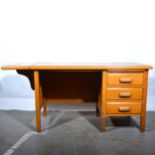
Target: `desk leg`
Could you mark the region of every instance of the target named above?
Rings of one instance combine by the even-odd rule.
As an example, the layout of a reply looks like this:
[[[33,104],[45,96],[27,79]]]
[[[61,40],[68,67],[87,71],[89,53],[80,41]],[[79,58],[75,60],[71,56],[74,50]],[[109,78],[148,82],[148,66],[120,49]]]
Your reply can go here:
[[[42,87],[40,85],[40,96],[41,108],[43,107],[43,112],[42,114],[45,118],[47,114],[47,107],[46,98],[44,96]]]
[[[96,105],[96,116],[100,116],[100,112],[98,106],[99,106],[97,102]]]
[[[100,116],[101,104],[101,88],[98,96],[98,103],[96,103],[96,116]]]
[[[40,85],[40,101],[41,107],[40,108],[44,107],[43,106],[43,98],[42,87]]]
[[[146,119],[146,109],[147,97],[148,83],[148,71],[145,71],[144,74],[144,83],[143,96],[143,100],[142,113],[140,119],[140,131],[143,132],[145,131]]]
[[[106,130],[106,111],[105,107],[106,101],[106,96],[107,92],[106,94],[107,86],[107,71],[103,71],[102,74],[101,90],[100,96],[101,94],[100,99],[101,108],[100,106],[101,112],[101,130],[104,131]]]
[[[141,116],[140,119],[140,131],[143,132],[145,131],[146,118],[146,116]]]
[[[36,112],[36,130],[37,132],[41,132],[41,108],[40,93],[40,84],[39,75],[39,71],[34,71],[34,78],[35,92],[35,98]]]
[[[43,98],[43,116],[46,117],[47,113],[47,103],[46,98]]]

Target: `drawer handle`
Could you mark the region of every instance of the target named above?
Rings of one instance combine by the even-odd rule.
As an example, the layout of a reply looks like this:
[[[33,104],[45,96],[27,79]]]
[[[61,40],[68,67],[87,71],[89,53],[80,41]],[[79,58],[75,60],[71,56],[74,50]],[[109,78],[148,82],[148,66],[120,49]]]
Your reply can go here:
[[[130,98],[131,97],[131,93],[121,93],[120,92],[119,97],[124,98]]]
[[[130,78],[121,78],[119,79],[120,83],[131,83],[132,81],[132,79]]]
[[[119,106],[119,112],[128,112],[132,109],[129,107],[125,107]]]

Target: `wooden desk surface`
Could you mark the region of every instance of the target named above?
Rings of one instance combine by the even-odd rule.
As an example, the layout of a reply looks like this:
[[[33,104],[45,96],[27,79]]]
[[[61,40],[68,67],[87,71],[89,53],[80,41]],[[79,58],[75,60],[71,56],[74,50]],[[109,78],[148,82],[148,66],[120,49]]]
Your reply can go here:
[[[152,69],[152,66],[148,65],[141,64],[135,63],[88,63],[90,64],[86,63],[82,64],[83,63],[70,63],[66,64],[68,63],[61,64],[63,63],[58,64],[54,63],[35,63],[31,64],[20,64],[6,65],[1,67],[2,70],[108,70],[113,69],[111,70],[124,69],[138,69],[138,70]]]

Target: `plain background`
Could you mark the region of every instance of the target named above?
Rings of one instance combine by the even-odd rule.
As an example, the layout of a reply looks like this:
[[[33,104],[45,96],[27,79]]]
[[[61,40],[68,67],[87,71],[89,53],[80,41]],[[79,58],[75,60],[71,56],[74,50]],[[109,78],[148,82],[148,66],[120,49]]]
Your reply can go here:
[[[155,2],[148,0],[105,0],[52,0],[13,0],[0,0],[0,65],[15,63],[19,62],[26,63],[42,62],[63,63],[91,63],[114,62],[136,62],[154,65],[155,55]],[[0,107],[5,109],[10,108],[18,108],[18,104],[20,109],[33,109],[33,92],[30,88],[28,80],[24,77],[18,75],[14,72],[8,72],[0,71]],[[148,110],[155,110],[155,80],[154,78],[155,72],[153,69],[150,73],[148,103]]]

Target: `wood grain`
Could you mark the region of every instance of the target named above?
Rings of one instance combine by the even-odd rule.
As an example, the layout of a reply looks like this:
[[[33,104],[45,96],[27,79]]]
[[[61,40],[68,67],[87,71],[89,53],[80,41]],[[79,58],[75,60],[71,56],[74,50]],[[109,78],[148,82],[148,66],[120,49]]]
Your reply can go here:
[[[106,110],[108,114],[131,114],[131,116],[134,112],[136,114],[139,113],[140,115],[142,108],[142,101],[137,101],[139,102],[107,102],[106,105]],[[130,110],[126,110],[125,112],[125,108],[127,108]],[[122,112],[121,110],[122,107]],[[124,112],[123,110],[124,107]]]
[[[143,89],[141,88],[107,88],[107,100],[142,100],[143,94]]]
[[[38,71],[34,71],[34,77],[35,91],[35,98],[36,112],[36,130],[37,132],[41,132],[41,108],[40,93],[40,83],[39,72]]]
[[[135,86],[139,85],[143,85],[143,76],[144,76],[143,72],[139,72],[141,73],[108,73],[108,85],[117,85],[121,86],[119,85],[131,86],[131,85]]]
[[[140,129],[143,133],[145,131],[146,117],[147,92],[148,82],[148,70],[153,68],[151,67],[153,66],[134,63],[109,63],[95,64],[65,65],[61,65],[46,63],[35,63],[31,64],[19,64],[3,66],[0,68],[3,70],[17,70],[17,72],[26,76],[30,79],[31,86],[35,91],[36,118],[36,131],[39,132],[41,131],[41,103],[43,107],[43,115],[46,116],[47,112],[47,102],[73,102],[77,103],[82,102],[98,102],[96,107],[97,115],[100,115],[101,119],[101,130],[104,131],[106,130],[106,120],[107,116],[140,116]]]
[[[140,120],[140,128],[141,132],[144,132],[145,131],[146,119],[146,110],[147,98],[148,84],[148,71],[147,69],[144,73],[144,84],[143,99],[142,110]]]
[[[105,63],[87,64],[79,64],[77,65],[73,63],[74,64],[68,64],[70,65],[65,64],[59,65],[52,63],[35,63],[31,64],[18,64],[6,65],[1,67],[2,70],[35,70],[73,70],[71,71],[78,70],[101,70],[99,71],[106,70],[124,70],[124,69],[127,70],[145,70],[152,69],[152,66],[148,65],[146,65],[135,63]]]

